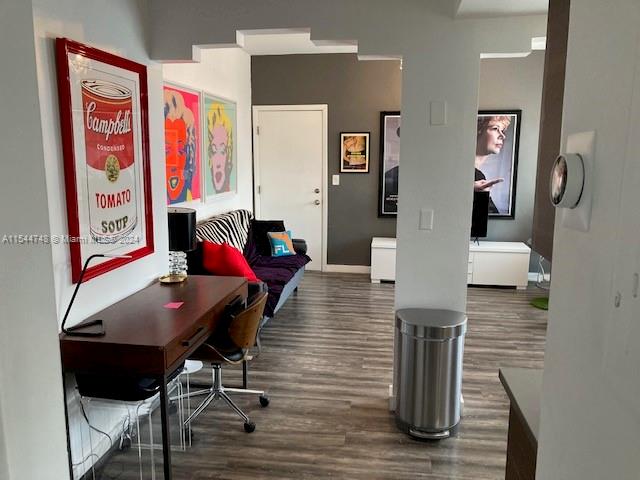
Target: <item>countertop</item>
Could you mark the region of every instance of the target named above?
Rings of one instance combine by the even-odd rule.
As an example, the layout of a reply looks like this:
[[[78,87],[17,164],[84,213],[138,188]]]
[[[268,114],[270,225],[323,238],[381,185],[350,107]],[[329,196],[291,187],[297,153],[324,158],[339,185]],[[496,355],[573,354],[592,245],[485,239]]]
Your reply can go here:
[[[511,405],[522,418],[528,435],[533,443],[537,446],[537,441],[539,426],[542,385],[542,369],[510,368],[501,368],[499,371],[499,377],[502,384],[511,401]]]

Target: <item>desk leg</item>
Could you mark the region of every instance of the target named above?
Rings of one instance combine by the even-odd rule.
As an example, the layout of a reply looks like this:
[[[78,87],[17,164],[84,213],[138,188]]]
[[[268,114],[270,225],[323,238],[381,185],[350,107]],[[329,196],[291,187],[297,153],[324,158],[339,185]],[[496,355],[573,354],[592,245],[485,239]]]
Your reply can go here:
[[[166,377],[162,377],[162,386],[160,391],[161,409],[162,433],[163,460],[164,476],[164,480],[172,480],[171,453],[170,430],[169,425],[167,381]]]

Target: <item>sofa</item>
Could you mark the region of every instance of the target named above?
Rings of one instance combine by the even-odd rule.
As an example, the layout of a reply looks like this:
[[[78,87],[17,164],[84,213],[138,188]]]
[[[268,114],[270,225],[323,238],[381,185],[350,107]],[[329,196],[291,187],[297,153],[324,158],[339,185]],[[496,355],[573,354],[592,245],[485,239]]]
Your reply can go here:
[[[268,248],[267,232],[285,231],[284,223],[280,221],[264,221],[254,219],[252,213],[246,210],[237,210],[214,216],[198,223],[196,227],[197,247],[195,251],[187,253],[188,274],[201,275],[211,274],[203,265],[203,240],[219,244],[226,243],[242,252],[249,265],[260,281],[266,284],[268,296],[265,308],[263,324],[275,315],[275,314],[298,287],[304,275],[305,265],[312,260],[306,255],[306,242],[301,239],[293,239],[295,255],[272,257]]]

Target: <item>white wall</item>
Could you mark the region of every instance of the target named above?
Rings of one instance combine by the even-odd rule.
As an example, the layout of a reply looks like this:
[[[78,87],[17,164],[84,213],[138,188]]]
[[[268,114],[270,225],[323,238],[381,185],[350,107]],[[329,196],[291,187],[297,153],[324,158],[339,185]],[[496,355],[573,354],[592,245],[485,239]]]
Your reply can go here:
[[[109,8],[105,10],[105,3],[98,0],[78,2],[74,0],[33,0],[33,8],[39,92],[40,96],[49,214],[52,235],[68,233],[61,137],[60,131],[54,45],[56,37],[67,37],[147,65],[149,100],[149,130],[155,253],[137,261],[90,280],[82,285],[68,321],[72,324],[144,287],[166,270],[168,255],[166,208],[164,185],[164,128],[162,109],[162,73],[160,65],[149,61],[144,45],[142,5],[134,0],[118,0],[109,2]],[[70,256],[68,244],[52,245],[58,317],[60,323],[74,287],[71,281]]]
[[[4,437],[4,428],[2,424],[2,406],[0,402],[0,478],[9,478],[9,475],[7,455],[6,441]],[[0,385],[2,385],[4,380],[0,376]]]
[[[35,36],[35,47],[40,105],[40,118],[37,122],[42,124],[47,197],[38,208],[49,213],[50,234],[64,234],[68,232],[65,197],[63,161],[59,117],[54,45],[56,37],[67,37],[147,65],[149,100],[149,129],[155,253],[118,269],[90,280],[81,287],[69,319],[70,325],[144,287],[167,269],[167,236],[164,179],[162,92],[162,73],[160,65],[149,61],[145,48],[143,24],[144,4],[133,0],[118,0],[109,2],[108,8],[99,0],[78,2],[74,0],[34,0],[32,18]],[[51,246],[52,259],[56,312],[48,317],[54,330],[60,323],[74,287],[71,281],[70,256],[68,244],[55,244]],[[77,396],[71,385],[67,388],[72,455],[74,463],[80,461],[87,453],[87,446],[82,444],[78,432],[85,422],[80,416]],[[114,423],[121,418],[122,412],[88,411],[96,427],[111,431]],[[93,443],[98,454],[108,448],[108,440],[94,434]],[[74,469],[81,474],[88,462]],[[60,383],[60,373],[54,376],[54,382]],[[62,478],[62,475],[38,478]],[[19,478],[36,478],[35,475]]]
[[[51,234],[65,234],[67,230],[63,161],[58,107],[54,44],[56,37],[67,37],[147,65],[149,97],[149,129],[155,253],[142,259],[90,280],[82,286],[69,319],[72,324],[144,287],[166,270],[167,252],[165,175],[163,146],[164,138],[162,107],[162,66],[148,60],[144,41],[144,1],[118,0],[110,2],[108,10],[99,0],[80,2],[72,0],[33,0],[33,19],[40,114],[38,124],[42,124],[47,199],[38,209],[49,213],[49,230]],[[251,168],[250,59],[243,51],[229,51],[214,55],[204,55],[205,65],[183,65],[167,68],[175,73],[174,80],[238,101],[238,130],[244,132],[238,145],[238,194],[199,208],[199,215],[205,216],[235,208],[252,208]],[[70,255],[67,244],[51,245],[54,287],[57,314],[48,316],[54,329],[60,323],[74,287],[71,282]],[[81,461],[88,453],[86,424],[80,415],[77,396],[72,385],[67,389],[72,456],[75,463]],[[89,409],[88,414],[95,426],[114,434],[125,411]],[[110,447],[105,437],[93,434],[94,453],[101,453]],[[87,462],[74,468],[75,474],[81,474],[91,463]],[[53,380],[59,383],[60,376],[56,375]]]
[[[237,193],[233,195],[221,195],[219,199],[208,203],[198,202],[188,202],[183,205],[197,210],[198,220],[220,213],[236,209],[247,209],[253,212],[252,157],[251,94],[251,72],[250,55],[239,49],[224,49],[220,50],[200,50],[200,63],[163,64],[163,80],[180,84],[237,102],[237,134],[236,138],[237,158]],[[205,155],[202,155],[202,168],[207,168]]]
[[[582,0],[571,3],[563,119],[563,138],[574,132],[596,130],[596,154],[593,178],[593,207],[590,230],[586,233],[568,229],[562,225],[557,214],[554,241],[554,274],[552,279],[544,376],[537,478],[543,480],[638,480],[640,473],[640,325],[640,300],[632,295],[632,274],[640,272],[640,163],[637,158],[640,147],[640,6],[636,0]],[[620,308],[613,307],[617,291],[622,295]]]
[[[218,0],[214,5],[205,0],[188,0],[178,3],[171,0],[155,0],[149,4],[149,38],[152,57],[163,60],[191,60],[193,45],[236,44],[236,29],[311,27],[311,39],[357,39],[360,54],[402,55],[404,60],[402,93],[403,131],[402,143],[403,167],[400,177],[400,195],[397,234],[398,238],[396,300],[397,307],[417,306],[465,309],[469,230],[471,213],[475,126],[477,104],[479,58],[480,52],[520,51],[529,50],[531,36],[544,36],[546,29],[545,16],[473,21],[454,21],[448,16],[452,10],[449,2],[432,2],[368,0],[331,1],[319,2],[311,0],[258,2],[235,0]],[[429,105],[431,101],[447,101],[447,126],[429,126]],[[434,209],[434,230],[430,232],[417,230],[420,208]],[[168,23],[173,25],[171,38],[165,34]]]
[[[525,242],[532,237],[533,208],[535,193],[540,115],[545,51],[534,51],[526,58],[486,59],[480,61],[479,109],[522,109],[522,115],[516,188],[516,202],[515,219],[490,219],[488,225],[487,240]],[[537,254],[532,254],[530,271],[537,272]]]
[[[13,245],[2,242],[0,246],[0,385],[0,451],[0,478],[15,480],[63,480],[68,477],[68,470],[59,348],[57,330],[51,247],[41,244],[23,244]],[[0,103],[3,113],[0,117],[0,143],[2,147],[2,186],[0,193],[1,236],[24,234],[45,235],[49,233],[49,221],[45,180],[44,160],[34,48],[33,21],[31,3],[17,0],[0,2],[0,58],[3,66],[0,70]]]

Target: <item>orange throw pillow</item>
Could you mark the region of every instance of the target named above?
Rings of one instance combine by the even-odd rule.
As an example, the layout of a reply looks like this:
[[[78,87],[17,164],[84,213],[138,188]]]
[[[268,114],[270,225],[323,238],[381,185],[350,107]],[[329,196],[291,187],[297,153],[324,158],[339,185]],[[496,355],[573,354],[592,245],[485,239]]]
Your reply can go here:
[[[209,272],[215,275],[244,277],[248,280],[254,282],[260,281],[255,274],[240,251],[226,243],[220,244],[216,244],[205,240],[203,243],[203,267]]]

